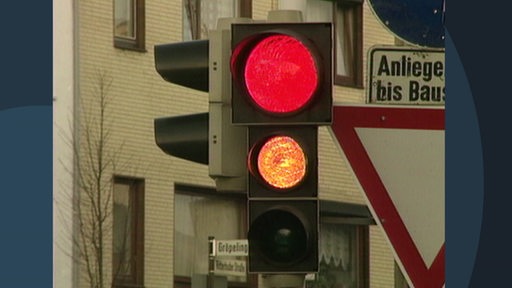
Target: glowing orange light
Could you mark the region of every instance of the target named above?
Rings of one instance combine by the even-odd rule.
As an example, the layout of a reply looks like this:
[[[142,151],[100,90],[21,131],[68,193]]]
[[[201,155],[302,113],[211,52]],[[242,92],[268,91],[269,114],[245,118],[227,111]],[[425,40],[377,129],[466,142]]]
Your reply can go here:
[[[293,187],[299,183],[304,177],[306,173],[306,158],[304,152],[298,143],[290,137],[286,136],[277,136],[272,138],[271,138],[263,145],[258,154],[257,163],[258,170],[262,178],[270,185],[274,187],[284,189]]]

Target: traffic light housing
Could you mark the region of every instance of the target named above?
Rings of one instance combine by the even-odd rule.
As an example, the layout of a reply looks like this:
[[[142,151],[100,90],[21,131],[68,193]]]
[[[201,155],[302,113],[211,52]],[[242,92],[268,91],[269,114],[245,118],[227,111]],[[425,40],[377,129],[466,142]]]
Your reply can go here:
[[[201,40],[184,43],[157,45],[155,49],[155,65],[159,74],[169,82],[209,93],[209,113],[204,113],[155,119],[155,137],[157,144],[164,152],[177,157],[209,165],[209,175],[216,180],[217,188],[247,190],[248,202],[249,248],[248,271],[252,273],[271,273],[280,274],[317,272],[319,263],[318,240],[319,231],[318,168],[318,126],[331,124],[332,118],[332,23],[256,23],[234,18],[230,23],[218,23],[218,28],[210,33],[211,39],[206,42]],[[192,126],[195,132],[185,133]],[[242,189],[238,186],[242,178]],[[195,150],[202,150],[196,156]]]
[[[222,18],[218,20],[216,29],[208,31],[210,38],[206,40],[197,40],[156,45],[154,50],[155,58],[155,67],[159,75],[168,82],[208,93],[208,113],[201,113],[157,118],[154,122],[155,142],[161,150],[170,155],[203,164],[207,164],[209,169],[209,176],[214,179],[217,190],[222,191],[245,192],[246,181],[245,168],[245,152],[247,137],[247,127],[231,125],[231,75],[229,71],[230,67],[231,33],[231,23],[253,21],[247,18]]]
[[[318,216],[317,181],[318,177],[317,154],[317,126],[259,126],[249,128],[248,178],[249,252],[249,271],[261,273],[299,273],[314,272],[318,270]]]
[[[231,68],[233,75],[232,99],[234,124],[255,125],[290,124],[329,124],[332,120],[332,75],[331,23],[287,23],[253,24],[238,24],[232,27],[232,47]]]
[[[319,235],[318,174],[318,126],[331,124],[332,118],[332,23],[250,23],[232,25],[231,69],[232,75],[232,121],[234,125],[248,126],[247,164],[248,226],[249,256],[248,269],[250,273],[280,274],[317,272],[319,263],[318,240]]]

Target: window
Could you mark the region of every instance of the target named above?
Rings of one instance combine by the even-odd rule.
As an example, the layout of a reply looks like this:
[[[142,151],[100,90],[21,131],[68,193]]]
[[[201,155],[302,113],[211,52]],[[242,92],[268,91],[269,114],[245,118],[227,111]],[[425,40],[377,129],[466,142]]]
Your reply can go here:
[[[395,280],[395,288],[409,288],[409,286],[405,277],[397,263],[395,261],[395,274],[394,272]]]
[[[144,229],[144,181],[142,180],[123,177],[114,177],[113,214],[113,229],[112,268],[114,287],[143,287],[143,274],[144,248],[143,241],[144,237],[143,233]]]
[[[369,212],[365,206],[327,201],[321,201],[320,222],[320,259],[319,271],[316,275],[314,280],[306,280],[306,288],[335,288],[339,287],[348,288],[365,288],[369,287],[369,225],[374,223]]]
[[[363,29],[362,20],[362,0],[340,0],[334,1],[308,0],[305,13],[305,22],[320,22],[322,21],[333,22],[335,33],[335,76],[335,84],[345,86],[363,88],[363,74],[362,33]]]
[[[191,275],[196,274],[208,274],[208,237],[212,236],[219,240],[246,239],[246,195],[242,194],[218,193],[213,189],[193,187],[182,185],[176,185],[174,199],[175,226],[174,269],[175,287],[191,287]],[[228,276],[228,287],[255,287],[248,282],[248,277]],[[237,260],[245,260],[244,256]]]
[[[134,50],[139,51],[145,51],[145,0],[114,0],[114,46],[117,48]]]
[[[320,256],[319,272],[316,278],[315,284],[307,287],[339,287],[350,288],[369,287],[365,284],[365,278],[360,275],[365,273],[366,265],[363,251],[369,248],[365,244],[368,240],[368,226],[352,225],[334,220],[321,219]]]
[[[208,31],[216,28],[217,19],[227,17],[251,17],[252,0],[183,0],[183,40],[185,41],[210,38],[208,36]]]

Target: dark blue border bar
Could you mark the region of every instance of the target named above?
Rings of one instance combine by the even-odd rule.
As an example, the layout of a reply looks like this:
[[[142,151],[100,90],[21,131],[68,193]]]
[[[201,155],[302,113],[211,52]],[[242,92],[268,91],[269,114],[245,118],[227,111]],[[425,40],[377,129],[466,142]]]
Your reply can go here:
[[[2,287],[52,287],[52,154],[52,124],[51,120],[52,110],[50,105],[13,108],[0,111],[0,132],[2,136],[0,154],[1,163],[0,168],[0,173],[2,180],[2,198],[0,212],[0,225],[2,229],[0,244],[0,253],[3,265],[0,271]]]
[[[10,108],[34,105],[52,105],[51,91],[52,87],[52,2],[47,0],[40,0],[28,5],[22,1],[8,1],[2,7],[4,14],[0,19],[0,25],[4,28],[2,32],[3,41],[2,48],[2,78],[7,81],[2,81],[3,90],[0,99],[0,111]]]
[[[2,4],[3,15],[0,20],[3,42],[1,46],[2,88],[0,99],[0,178],[2,182],[0,208],[0,227],[2,227],[0,241],[0,253],[3,265],[0,271],[1,287],[52,287],[52,107],[52,0],[32,1],[29,6],[25,1],[7,1]]]
[[[511,76],[512,60],[510,53],[512,46],[509,36],[510,10],[506,1],[495,6],[463,0],[448,0],[446,4],[446,26],[460,58],[472,95],[479,128],[467,128],[475,123],[460,121],[451,126],[447,126],[447,216],[448,223],[447,228],[447,287],[510,287],[510,262],[512,258],[512,235],[509,231],[512,199],[510,185],[512,157],[512,138],[508,135],[511,130],[510,119],[511,112],[512,84]],[[448,149],[464,149],[475,145],[461,132],[468,129],[479,129],[482,148],[481,155],[483,166],[482,176],[483,182],[483,211],[468,209],[479,205],[476,201],[479,197],[471,197],[474,187],[468,187],[473,180],[475,169],[469,167],[477,154],[469,160],[452,157]],[[462,87],[451,73],[447,63],[447,123],[459,116],[461,121],[471,111],[466,111],[457,90]],[[470,278],[466,278],[467,257],[462,257],[462,248],[454,248],[458,245],[464,246],[471,255],[476,253]],[[479,234],[477,251],[473,250],[474,235],[468,232],[478,229],[479,223],[475,218],[481,218],[481,233]],[[456,199],[448,195],[459,195]],[[448,61],[454,60],[447,56]],[[467,241],[471,242],[468,248]]]
[[[447,287],[469,287],[469,283],[475,262],[482,220],[483,200],[483,165],[480,133],[476,111],[468,81],[457,51],[448,32],[446,34],[446,80],[447,84],[446,119],[446,236],[446,283]]]

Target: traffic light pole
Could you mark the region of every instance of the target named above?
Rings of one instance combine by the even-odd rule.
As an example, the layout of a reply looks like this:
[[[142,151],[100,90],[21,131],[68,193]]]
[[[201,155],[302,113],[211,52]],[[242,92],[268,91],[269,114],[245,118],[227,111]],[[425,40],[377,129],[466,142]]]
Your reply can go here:
[[[205,288],[213,288],[213,281],[215,265],[214,260],[215,262],[215,257],[213,256],[214,244],[214,236],[208,236],[208,251],[209,249],[208,258],[208,268],[207,283],[207,287]]]
[[[264,274],[262,277],[264,282],[265,282],[264,286],[274,288],[303,288],[305,277],[306,274]]]

